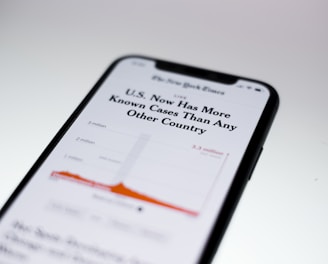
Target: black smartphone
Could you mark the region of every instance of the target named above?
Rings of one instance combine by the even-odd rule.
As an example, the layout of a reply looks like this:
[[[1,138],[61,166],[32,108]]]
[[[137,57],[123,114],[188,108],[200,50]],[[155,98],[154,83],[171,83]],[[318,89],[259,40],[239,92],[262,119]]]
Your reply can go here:
[[[0,263],[19,264],[31,263],[94,264],[207,263],[211,261],[243,190],[251,175],[278,107],[278,95],[270,85],[250,79],[141,56],[129,56],[118,59],[110,66],[58,133],[36,162],[0,212]]]

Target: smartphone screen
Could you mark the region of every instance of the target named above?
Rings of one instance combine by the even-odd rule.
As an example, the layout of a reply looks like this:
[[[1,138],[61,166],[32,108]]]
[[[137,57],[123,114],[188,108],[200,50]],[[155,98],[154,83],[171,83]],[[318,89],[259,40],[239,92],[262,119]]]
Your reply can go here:
[[[208,78],[164,67],[156,60],[139,57],[126,57],[118,61],[110,68],[50,145],[2,212],[0,224],[0,263],[20,264],[31,263],[77,263],[90,264],[121,263],[126,264],[175,263],[196,263],[200,261],[208,243],[235,177],[239,172],[241,164],[251,141],[272,95],[272,89],[263,83],[241,78],[226,78],[222,81],[213,80],[213,73],[208,73]]]

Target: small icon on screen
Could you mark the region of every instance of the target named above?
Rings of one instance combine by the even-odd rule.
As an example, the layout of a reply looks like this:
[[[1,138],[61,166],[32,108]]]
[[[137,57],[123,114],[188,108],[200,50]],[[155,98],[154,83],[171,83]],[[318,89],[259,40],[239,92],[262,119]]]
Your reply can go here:
[[[142,62],[138,61],[133,61],[132,64],[136,66],[142,67],[146,65]]]

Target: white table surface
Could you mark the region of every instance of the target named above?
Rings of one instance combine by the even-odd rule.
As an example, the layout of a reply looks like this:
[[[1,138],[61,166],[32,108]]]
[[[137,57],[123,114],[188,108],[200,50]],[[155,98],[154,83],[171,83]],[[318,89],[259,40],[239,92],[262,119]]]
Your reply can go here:
[[[103,0],[87,1],[35,1],[4,0],[0,2],[0,204],[2,205],[54,135],[89,90],[106,67],[117,57],[128,54],[141,54],[259,79],[268,82],[278,90],[281,101],[280,108],[264,147],[262,155],[237,209],[214,261],[221,264],[308,263],[328,263],[328,30],[328,2],[323,0],[265,1],[255,0],[189,1],[143,1],[107,1]]]

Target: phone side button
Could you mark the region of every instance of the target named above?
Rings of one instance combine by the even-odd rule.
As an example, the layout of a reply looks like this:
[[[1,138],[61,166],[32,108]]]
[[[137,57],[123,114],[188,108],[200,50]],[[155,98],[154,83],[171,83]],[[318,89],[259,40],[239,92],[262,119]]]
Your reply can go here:
[[[249,175],[248,180],[250,180],[252,176],[254,169],[255,168],[261,154],[263,150],[263,148],[262,146],[258,154],[254,163],[253,162],[253,166]]]

